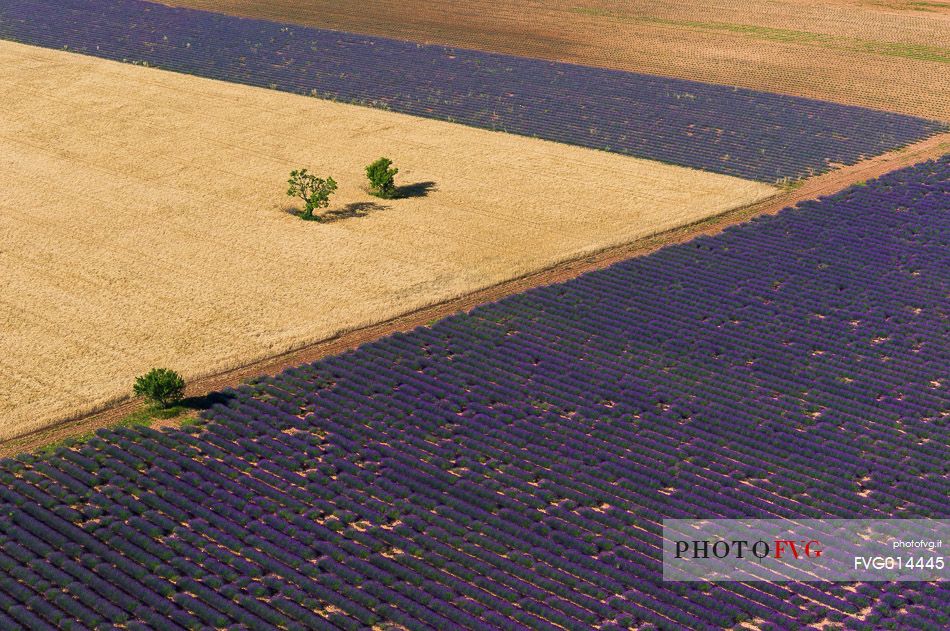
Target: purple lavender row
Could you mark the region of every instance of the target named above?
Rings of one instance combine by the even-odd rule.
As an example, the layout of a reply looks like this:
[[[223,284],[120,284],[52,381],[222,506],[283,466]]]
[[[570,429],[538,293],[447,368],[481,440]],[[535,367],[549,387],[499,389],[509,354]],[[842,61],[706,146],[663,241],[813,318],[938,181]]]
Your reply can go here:
[[[827,170],[830,163],[848,164],[923,138],[946,127],[940,123],[897,114],[782,95],[662,77],[407,42],[163,6],[137,0],[5,0],[0,6],[0,38],[148,65],[190,74],[390,109],[396,111],[605,150],[764,181],[802,177]]]

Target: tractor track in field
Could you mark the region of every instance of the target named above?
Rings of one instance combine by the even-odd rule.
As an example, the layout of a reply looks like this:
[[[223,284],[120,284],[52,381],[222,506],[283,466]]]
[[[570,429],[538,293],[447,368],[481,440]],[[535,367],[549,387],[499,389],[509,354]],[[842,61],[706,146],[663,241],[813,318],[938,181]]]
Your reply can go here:
[[[351,331],[326,340],[217,374],[193,380],[185,393],[189,397],[201,397],[209,393],[236,386],[253,377],[278,373],[284,369],[343,352],[393,333],[406,331],[442,318],[540,286],[558,283],[627,259],[648,254],[668,245],[682,243],[700,235],[712,235],[758,216],[772,214],[800,202],[835,193],[855,184],[950,152],[950,133],[942,133],[905,147],[805,180],[800,187],[780,193],[763,201],[623,245],[612,247],[574,259],[437,304],[416,310],[386,321]],[[48,427],[0,442],[0,457],[9,457],[113,425],[142,407],[140,400],[128,400],[98,412],[67,420]],[[176,426],[180,419],[154,421],[153,427]]]

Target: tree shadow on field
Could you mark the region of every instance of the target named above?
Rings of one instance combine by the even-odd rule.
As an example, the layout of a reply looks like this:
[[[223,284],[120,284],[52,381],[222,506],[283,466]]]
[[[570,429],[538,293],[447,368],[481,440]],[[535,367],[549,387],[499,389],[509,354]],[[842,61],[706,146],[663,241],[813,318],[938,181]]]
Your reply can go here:
[[[396,187],[395,199],[423,197],[427,196],[430,192],[438,190],[434,181],[424,181]]]
[[[187,397],[181,400],[178,405],[189,410],[198,411],[203,411],[209,409],[216,404],[227,404],[227,402],[234,398],[234,394],[226,392],[212,392],[201,396]]]
[[[323,223],[329,223],[355,217],[362,217],[374,212],[388,209],[390,207],[374,202],[352,202],[339,209],[326,211],[320,215],[319,221]]]
[[[330,223],[350,218],[365,216],[373,212],[389,209],[389,206],[383,205],[376,202],[368,201],[366,202],[354,202],[347,204],[341,208],[337,209],[322,211],[316,211],[310,220],[319,223]],[[285,207],[284,212],[299,218],[303,218],[303,211],[295,207]]]

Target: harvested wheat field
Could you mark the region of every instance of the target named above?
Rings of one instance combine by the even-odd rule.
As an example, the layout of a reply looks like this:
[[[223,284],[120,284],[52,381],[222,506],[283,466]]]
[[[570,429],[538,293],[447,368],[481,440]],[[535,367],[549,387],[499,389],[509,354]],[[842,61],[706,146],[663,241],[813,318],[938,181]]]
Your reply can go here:
[[[769,185],[606,153],[382,111],[204,79],[0,41],[0,73],[5,89],[0,97],[0,178],[4,183],[0,215],[0,440],[125,399],[135,376],[156,365],[174,368],[190,378],[214,373],[374,323],[575,257],[760,200],[776,192]],[[304,166],[341,182],[325,223],[305,222],[290,214],[285,182],[290,170]],[[401,168],[396,183],[410,185],[411,197],[384,202],[365,193],[363,167],[382,154]]]
[[[372,0],[364,3],[329,0],[165,0],[167,4],[342,30],[571,62],[797,95],[950,121],[950,82],[947,77],[950,60],[950,1],[915,2],[899,0],[835,0],[819,3],[796,0],[763,1],[707,0],[636,2],[613,0],[441,0]]]

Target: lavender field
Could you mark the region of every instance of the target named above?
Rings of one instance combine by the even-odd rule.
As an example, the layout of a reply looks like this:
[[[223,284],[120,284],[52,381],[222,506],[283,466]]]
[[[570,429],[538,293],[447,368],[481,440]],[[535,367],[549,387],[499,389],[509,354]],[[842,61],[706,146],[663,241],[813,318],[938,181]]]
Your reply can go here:
[[[950,224],[950,158],[944,157],[814,202],[555,286],[545,287],[218,395],[202,424],[187,431],[140,429],[105,430],[82,446],[0,461],[0,628],[218,628],[358,629],[388,621],[413,629],[675,628],[722,628],[751,620],[761,629],[790,629],[823,623],[851,629],[946,629],[950,588],[944,583],[794,584],[662,583],[658,555],[662,517],[948,517],[947,277]]]
[[[0,37],[34,45],[67,50],[218,79],[333,99],[615,152],[763,181],[803,177],[829,169],[829,163],[849,164],[923,138],[945,128],[943,124],[914,117],[770,93],[639,74],[435,46],[167,7],[137,0],[0,0]]]

